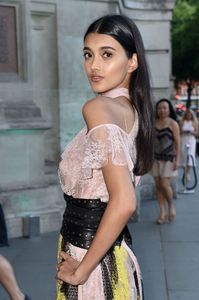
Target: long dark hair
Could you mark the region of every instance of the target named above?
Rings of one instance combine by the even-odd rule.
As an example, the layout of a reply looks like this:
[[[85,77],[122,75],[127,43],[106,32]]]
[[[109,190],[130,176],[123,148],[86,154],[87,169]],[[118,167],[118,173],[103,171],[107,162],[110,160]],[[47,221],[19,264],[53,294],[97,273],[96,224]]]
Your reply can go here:
[[[151,100],[149,77],[142,38],[138,29],[134,22],[126,16],[120,15],[107,15],[97,20],[90,25],[85,34],[84,41],[88,34],[93,33],[106,34],[112,37],[120,43],[124,49],[129,60],[135,52],[137,54],[138,64],[138,68],[132,73],[129,84],[129,92],[132,105],[137,110],[139,119],[139,128],[136,140],[137,159],[135,163],[134,171],[135,175],[142,175],[146,173],[151,169],[153,161],[153,108]]]
[[[178,121],[177,119],[177,115],[175,111],[173,106],[169,100],[165,98],[163,98],[159,100],[156,104],[156,118],[158,118],[158,116],[157,112],[158,106],[161,102],[165,102],[168,103],[169,109],[169,117],[176,121]]]

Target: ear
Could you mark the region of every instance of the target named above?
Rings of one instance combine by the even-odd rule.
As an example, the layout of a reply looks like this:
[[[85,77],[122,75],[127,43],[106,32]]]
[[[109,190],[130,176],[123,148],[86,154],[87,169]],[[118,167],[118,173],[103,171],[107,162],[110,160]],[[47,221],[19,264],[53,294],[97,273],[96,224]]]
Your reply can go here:
[[[132,57],[129,61],[129,65],[128,72],[130,73],[134,71],[138,68],[138,64],[137,55],[135,52],[132,56]]]

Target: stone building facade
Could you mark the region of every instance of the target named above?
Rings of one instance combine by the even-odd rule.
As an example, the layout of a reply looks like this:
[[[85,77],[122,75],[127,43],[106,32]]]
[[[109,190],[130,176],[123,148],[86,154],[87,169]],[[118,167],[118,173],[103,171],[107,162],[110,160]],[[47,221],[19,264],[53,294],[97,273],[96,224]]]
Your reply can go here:
[[[90,22],[104,14],[115,13],[121,13],[125,14],[134,20],[142,33],[148,62],[150,69],[153,95],[155,100],[162,96],[169,97],[170,93],[171,63],[171,50],[170,33],[172,14],[175,2],[174,0],[145,0],[139,1],[131,0],[13,0],[0,0],[0,201],[3,206],[7,224],[9,237],[15,237],[23,235],[23,216],[39,216],[41,232],[55,230],[59,228],[64,204],[56,173],[60,152],[82,126],[83,122],[81,114],[82,104],[93,95],[90,89],[82,67],[82,38],[85,30]],[[147,188],[147,184],[143,184],[142,192],[143,196]],[[150,178],[146,177],[143,182],[149,182]]]

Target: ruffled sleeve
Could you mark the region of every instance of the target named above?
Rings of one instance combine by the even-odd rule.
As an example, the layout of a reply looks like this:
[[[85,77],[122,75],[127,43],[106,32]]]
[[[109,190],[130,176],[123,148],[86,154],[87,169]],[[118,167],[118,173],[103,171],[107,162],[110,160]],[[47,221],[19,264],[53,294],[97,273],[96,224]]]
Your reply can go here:
[[[133,173],[134,166],[136,159],[136,155],[135,138],[137,134],[137,126],[135,126],[130,135],[116,125],[112,124],[103,124],[93,128],[87,133],[85,127],[66,148],[61,156],[62,160],[60,162],[58,172],[62,189],[65,193],[72,195],[83,195],[85,190],[89,190],[93,187],[100,189],[107,193],[103,179],[103,176],[100,169],[107,164],[110,159],[113,165],[124,166],[128,167],[132,180],[136,185],[138,181],[138,177],[135,177]],[[99,197],[103,198],[102,193]]]
[[[127,166],[132,176],[132,179],[134,179],[133,172],[134,164],[136,157],[135,146],[134,148],[132,144],[134,139],[116,125],[112,124],[102,124],[91,129],[86,136],[86,140],[84,153],[83,160],[81,166],[81,179],[87,179],[92,178],[93,170],[101,168],[107,164],[109,159],[111,159],[112,165]]]

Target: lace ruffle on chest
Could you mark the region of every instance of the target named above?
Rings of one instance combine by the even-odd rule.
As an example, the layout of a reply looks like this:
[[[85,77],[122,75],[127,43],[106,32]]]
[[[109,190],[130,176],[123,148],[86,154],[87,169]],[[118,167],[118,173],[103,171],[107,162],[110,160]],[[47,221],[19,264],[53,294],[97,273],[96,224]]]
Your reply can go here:
[[[99,125],[93,128],[87,133],[86,127],[82,129],[79,133],[66,148],[61,157],[62,159],[60,163],[58,172],[62,189],[67,194],[82,198],[91,198],[95,199],[99,198],[104,202],[108,201],[108,193],[104,181],[101,168],[107,164],[108,160],[111,160],[113,165],[127,166],[131,175],[132,181],[136,182],[136,178],[134,177],[133,170],[136,159],[136,153],[135,140],[138,130],[138,118],[136,113],[136,116],[133,128],[129,134],[115,124],[105,124]]]

